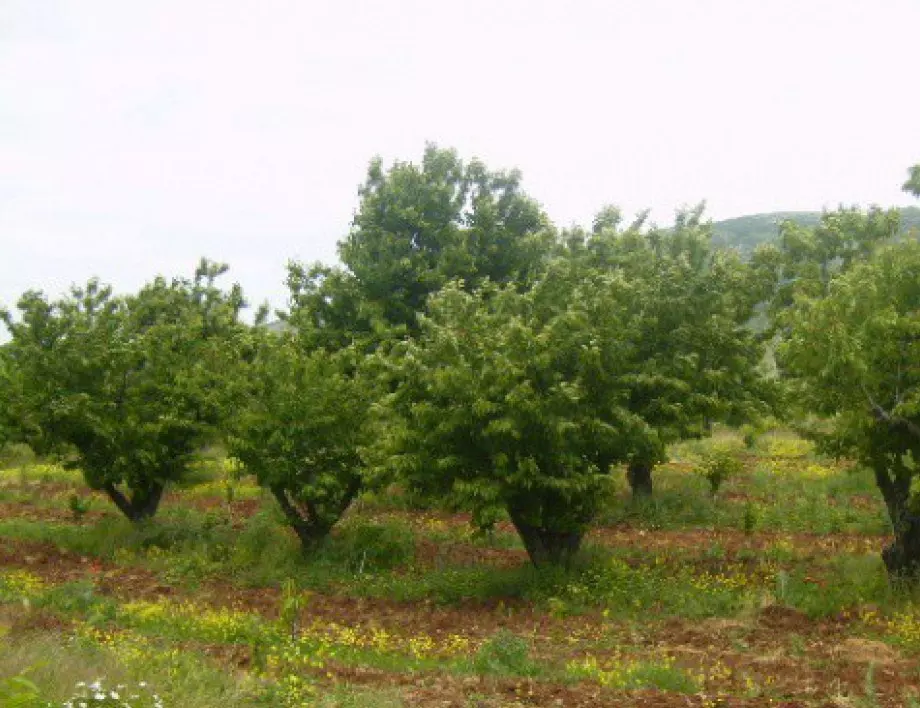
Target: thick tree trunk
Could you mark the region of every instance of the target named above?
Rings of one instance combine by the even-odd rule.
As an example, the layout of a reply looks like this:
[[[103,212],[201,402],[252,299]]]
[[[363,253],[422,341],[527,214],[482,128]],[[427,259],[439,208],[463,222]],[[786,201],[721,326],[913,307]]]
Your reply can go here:
[[[894,542],[883,550],[882,555],[890,578],[920,583],[920,517],[912,513],[910,507],[910,486],[912,474],[908,469],[897,470],[892,474],[884,464],[877,464],[874,468],[876,482],[884,498],[895,536]]]
[[[136,524],[152,518],[156,513],[164,491],[164,484],[154,484],[147,488],[134,490],[129,500],[114,484],[108,483],[102,488],[119,510],[132,522]]]
[[[302,551],[306,553],[316,548],[331,530],[331,524],[322,523],[315,513],[309,514],[302,513],[289,498],[286,491],[281,486],[272,486],[271,491],[278,503],[288,523],[292,527],[301,543]]]
[[[627,479],[630,485],[632,491],[632,495],[634,500],[651,497],[653,492],[652,471],[653,465],[642,462],[630,462],[627,468]]]
[[[882,555],[889,577],[914,582],[920,581],[920,517],[910,514],[905,514],[895,532],[895,540],[883,550]]]
[[[532,564],[537,567],[554,566],[568,567],[579,551],[583,533],[579,531],[562,531],[538,527],[524,521],[521,514],[509,508],[509,515],[524,544]]]
[[[351,503],[360,490],[360,480],[356,478],[344,490],[337,506],[333,509],[322,513],[313,505],[308,502],[298,504],[291,499],[284,488],[280,486],[272,486],[270,490],[277,501],[288,523],[292,527],[301,543],[302,551],[306,554],[315,549],[329,534],[335,524]]]

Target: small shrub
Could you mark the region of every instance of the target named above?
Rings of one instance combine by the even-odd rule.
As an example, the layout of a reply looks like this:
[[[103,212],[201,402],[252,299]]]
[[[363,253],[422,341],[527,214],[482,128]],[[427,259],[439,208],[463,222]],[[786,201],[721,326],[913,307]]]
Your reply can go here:
[[[732,451],[724,448],[715,448],[706,455],[696,470],[700,474],[708,481],[712,495],[716,495],[724,482],[729,478],[739,473],[743,468],[742,463]]]
[[[505,629],[501,629],[481,646],[474,659],[474,665],[477,671],[485,674],[531,676],[536,673],[537,667],[530,657],[530,647],[526,640]]]
[[[772,457],[797,459],[806,457],[814,453],[814,444],[808,440],[786,434],[775,434],[770,436],[767,445],[767,454]]]
[[[76,614],[83,616],[89,624],[100,624],[114,619],[117,612],[117,605],[115,601],[97,593],[95,586],[90,580],[80,580],[63,584],[50,588],[40,599],[38,604],[56,612],[69,615]]]
[[[412,529],[405,524],[392,522],[386,523],[374,523],[360,522],[343,525],[339,531],[326,541],[320,552],[321,559],[345,567],[352,572],[361,573],[387,570],[406,565],[413,560],[415,553],[415,539]]]
[[[92,503],[92,498],[84,498],[73,492],[68,499],[68,505],[75,521],[80,521],[86,513],[90,510]]]
[[[752,451],[756,448],[758,440],[758,433],[754,426],[746,425],[741,428],[742,437],[745,447],[748,451]]]
[[[288,579],[282,583],[282,593],[279,608],[279,621],[284,631],[289,634],[291,641],[296,641],[299,630],[299,622],[301,614],[307,604],[309,595],[305,592],[299,590],[293,580]]]
[[[756,505],[749,501],[745,504],[742,522],[742,527],[745,534],[750,535],[754,532],[757,526],[759,514]]]

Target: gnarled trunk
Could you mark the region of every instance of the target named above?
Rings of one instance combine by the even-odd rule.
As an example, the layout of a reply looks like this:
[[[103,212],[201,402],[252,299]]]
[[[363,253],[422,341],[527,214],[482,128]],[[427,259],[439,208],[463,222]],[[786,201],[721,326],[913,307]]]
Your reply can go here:
[[[890,578],[920,582],[920,517],[910,511],[910,501],[911,471],[903,468],[891,472],[882,462],[873,466],[877,484],[884,498],[895,536],[894,541],[882,551],[882,556]]]
[[[920,580],[920,516],[907,513],[903,516],[896,532],[894,541],[882,551],[882,555],[888,573],[890,577],[916,582]]]
[[[270,490],[277,501],[288,523],[297,535],[304,553],[308,553],[317,547],[329,534],[332,528],[351,503],[360,490],[360,481],[357,477],[347,486],[337,504],[331,509],[325,509],[323,513],[308,501],[299,503],[293,500],[282,486],[271,486]]]
[[[155,483],[143,488],[139,488],[132,490],[130,499],[112,483],[104,484],[103,489],[119,510],[132,522],[136,524],[152,518],[156,513],[164,491],[164,485],[160,483]]]
[[[531,561],[535,567],[556,566],[568,567],[579,551],[583,535],[582,531],[559,530],[536,526],[526,521],[522,512],[509,508],[509,515],[524,544]]]
[[[633,461],[628,464],[627,469],[627,479],[631,487],[633,499],[635,500],[651,497],[653,492],[652,471],[653,465],[651,464],[639,461]]]

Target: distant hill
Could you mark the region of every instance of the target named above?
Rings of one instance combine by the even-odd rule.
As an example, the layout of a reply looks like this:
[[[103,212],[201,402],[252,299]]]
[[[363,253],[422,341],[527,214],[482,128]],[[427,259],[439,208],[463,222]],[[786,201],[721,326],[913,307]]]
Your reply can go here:
[[[744,255],[750,254],[759,244],[773,241],[778,238],[780,222],[791,220],[804,226],[815,226],[820,222],[821,212],[811,211],[792,211],[742,216],[713,223],[714,241],[717,245],[737,248]],[[905,232],[914,227],[920,229],[920,208],[914,207],[901,208],[902,224]]]

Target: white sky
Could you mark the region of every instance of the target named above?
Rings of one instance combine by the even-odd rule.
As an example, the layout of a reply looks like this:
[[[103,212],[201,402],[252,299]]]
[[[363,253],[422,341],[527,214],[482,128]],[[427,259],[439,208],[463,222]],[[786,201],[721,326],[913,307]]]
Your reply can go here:
[[[34,286],[55,295],[95,274],[122,289],[135,288],[155,274],[190,274],[200,255],[227,261],[252,300],[284,305],[284,263],[290,259],[335,261],[335,242],[347,232],[369,158],[418,159],[427,139],[483,159],[491,167],[520,167],[525,187],[560,225],[586,223],[603,203],[617,203],[628,213],[652,206],[654,219],[664,224],[679,205],[707,198],[713,218],[784,209],[814,209],[844,203],[910,204],[900,189],[908,166],[920,160],[920,93],[917,80],[918,0],[553,0],[334,0],[0,0],[0,304],[12,305],[19,293]]]

